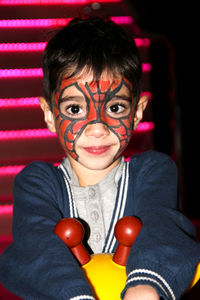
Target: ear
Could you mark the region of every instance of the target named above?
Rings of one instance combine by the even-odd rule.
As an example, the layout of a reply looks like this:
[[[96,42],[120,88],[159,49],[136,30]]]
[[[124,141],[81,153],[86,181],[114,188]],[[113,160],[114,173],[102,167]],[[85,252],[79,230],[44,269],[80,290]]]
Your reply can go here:
[[[50,132],[54,133],[55,131],[56,133],[56,130],[54,116],[45,98],[41,97],[39,97],[40,106],[43,111],[44,115],[44,121],[45,121]]]
[[[150,98],[146,95],[145,95],[143,96],[139,99],[139,100],[135,114],[134,121],[134,130],[136,130],[139,123],[142,119],[143,117],[143,113],[148,103],[149,99]]]

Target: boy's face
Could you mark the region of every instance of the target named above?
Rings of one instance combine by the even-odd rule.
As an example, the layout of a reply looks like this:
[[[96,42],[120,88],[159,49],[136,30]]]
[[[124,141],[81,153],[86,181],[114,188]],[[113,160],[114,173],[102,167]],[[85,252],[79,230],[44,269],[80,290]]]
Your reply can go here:
[[[94,82],[92,75],[83,76],[76,78],[69,79],[63,78],[60,83],[58,88],[54,96],[53,105],[53,109],[55,120],[56,129],[58,136],[63,148],[70,159],[75,160],[85,167],[91,169],[105,169],[118,159],[128,144],[131,137],[133,126],[133,113],[134,109],[133,104],[132,85],[124,78],[116,78],[104,72],[98,82]]]

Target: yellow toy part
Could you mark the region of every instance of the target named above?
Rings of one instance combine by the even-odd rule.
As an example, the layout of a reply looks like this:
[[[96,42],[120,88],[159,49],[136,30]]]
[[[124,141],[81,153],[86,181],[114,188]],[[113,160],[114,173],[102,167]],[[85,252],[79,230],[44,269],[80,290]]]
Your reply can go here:
[[[98,254],[96,255],[92,255],[90,261],[86,265],[82,266],[89,281],[93,288],[94,296],[95,294],[95,299],[104,300],[120,300],[121,293],[125,286],[126,282],[126,270],[124,266],[121,266],[112,261],[114,255],[110,254]]]
[[[90,284],[97,300],[121,300],[120,296],[125,286],[127,277],[125,267],[131,247],[141,229],[142,225],[141,221],[138,218],[126,216],[118,221],[115,227],[115,237],[119,243],[115,253],[113,254],[98,254],[90,256],[86,249],[84,247],[82,243],[84,232],[83,226],[78,220],[70,218],[62,219],[55,227],[54,231],[64,242],[71,250],[81,265]],[[200,278],[200,262],[197,267],[196,272],[188,290],[192,288],[197,283]]]
[[[189,287],[190,290],[200,279],[200,262],[197,266],[195,274],[191,283]]]

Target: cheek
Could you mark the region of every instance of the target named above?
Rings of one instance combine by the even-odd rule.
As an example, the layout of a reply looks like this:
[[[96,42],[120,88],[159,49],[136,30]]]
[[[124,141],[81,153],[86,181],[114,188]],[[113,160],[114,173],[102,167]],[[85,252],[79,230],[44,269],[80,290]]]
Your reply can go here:
[[[71,127],[70,124],[71,122],[64,120],[66,121],[56,123],[56,127],[59,140],[61,143],[64,149],[64,150],[68,150],[71,151],[73,147],[74,138],[75,138],[73,133],[71,132],[70,127]]]

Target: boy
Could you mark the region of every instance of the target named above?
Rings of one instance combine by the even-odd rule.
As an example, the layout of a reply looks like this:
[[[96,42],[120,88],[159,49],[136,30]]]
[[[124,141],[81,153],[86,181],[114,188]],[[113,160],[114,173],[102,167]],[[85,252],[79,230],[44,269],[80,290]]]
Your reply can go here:
[[[115,252],[116,242],[114,238],[114,226],[118,219],[126,215],[134,215],[141,219],[143,227],[131,250],[127,265],[127,283],[122,292],[122,300],[136,300],[179,299],[191,282],[197,265],[200,260],[200,245],[194,241],[195,231],[191,224],[178,210],[176,169],[173,162],[165,155],[151,151],[133,156],[129,162],[124,161],[122,154],[131,137],[132,129],[135,129],[142,118],[147,101],[146,97],[140,98],[141,67],[136,47],[132,38],[119,27],[110,21],[99,18],[74,19],[50,40],[44,53],[43,60],[45,98],[40,99],[41,107],[44,112],[44,117],[50,131],[56,132],[67,157],[58,168],[50,164],[35,162],[24,169],[16,178],[14,186],[15,201],[13,234],[14,242],[1,257],[0,266],[0,281],[10,290],[25,299],[61,299],[82,300],[94,299],[91,289],[75,259],[65,245],[53,232],[56,223],[65,217],[73,217],[81,219],[90,229],[87,247],[95,253],[102,252]]]

